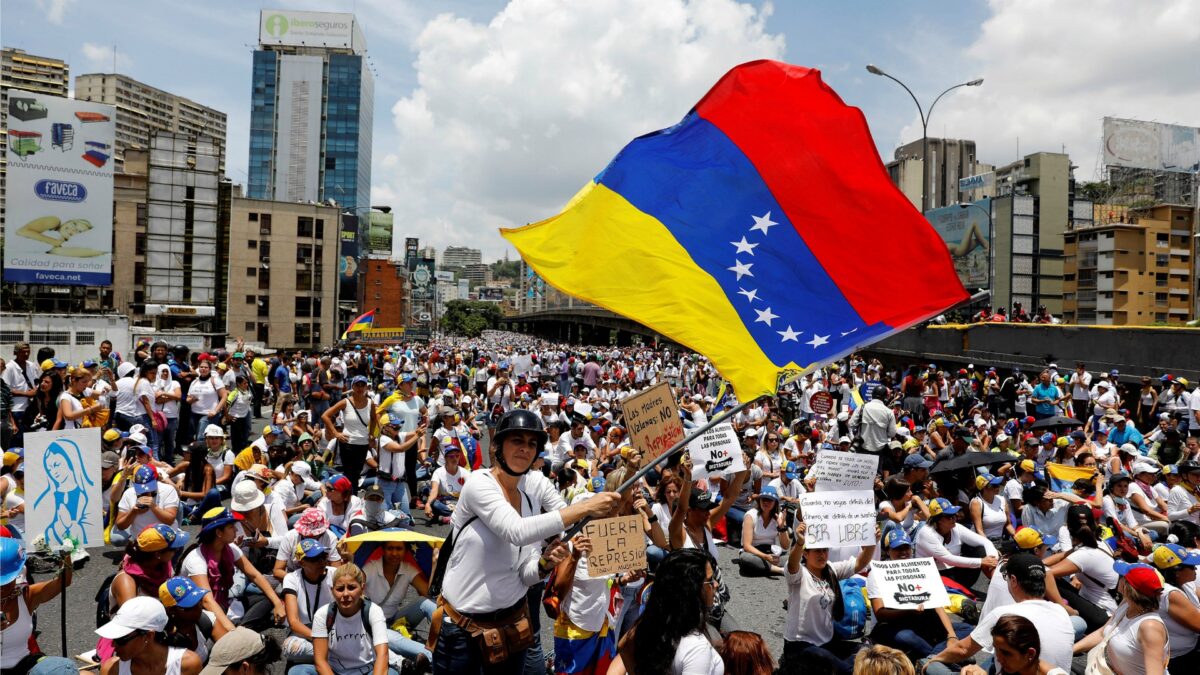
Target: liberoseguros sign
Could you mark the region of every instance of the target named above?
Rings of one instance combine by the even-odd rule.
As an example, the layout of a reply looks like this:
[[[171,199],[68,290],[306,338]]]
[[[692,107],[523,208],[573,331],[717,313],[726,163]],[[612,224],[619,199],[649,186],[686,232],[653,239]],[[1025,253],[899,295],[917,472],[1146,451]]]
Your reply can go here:
[[[353,47],[354,25],[354,15],[348,14],[276,10],[263,10],[260,15],[260,43],[264,44],[321,46],[340,48],[349,48]]]

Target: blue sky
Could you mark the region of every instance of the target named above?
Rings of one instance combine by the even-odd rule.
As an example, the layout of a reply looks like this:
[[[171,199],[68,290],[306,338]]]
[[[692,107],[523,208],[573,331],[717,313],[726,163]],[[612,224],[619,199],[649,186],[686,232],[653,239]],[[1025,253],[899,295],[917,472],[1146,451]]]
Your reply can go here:
[[[2,45],[68,60],[72,74],[112,71],[115,44],[117,71],[223,111],[229,115],[227,171],[235,182],[245,182],[251,53],[256,46],[259,8],[282,8],[355,13],[362,21],[376,78],[373,201],[395,206],[401,230],[436,245],[471,243],[499,255],[505,247],[492,228],[548,217],[632,136],[674,123],[724,70],[746,59],[767,56],[817,68],[846,101],[863,109],[885,159],[902,140],[920,137],[915,107],[899,86],[864,71],[872,62],[905,81],[924,102],[952,84],[984,75],[984,86],[945,98],[931,120],[930,135],[975,138],[983,161],[1002,164],[1030,151],[1068,149],[1089,179],[1094,170],[1101,116],[1110,114],[1197,124],[1195,84],[1180,94],[1178,73],[1161,72],[1165,63],[1196,63],[1198,37],[1185,31],[1172,40],[1173,25],[1195,23],[1197,3],[1148,1],[1133,9],[1114,1],[1040,3],[1035,0],[892,2],[786,2],[737,4],[732,0],[618,0],[406,1],[362,0],[268,2],[145,0],[5,0]]]

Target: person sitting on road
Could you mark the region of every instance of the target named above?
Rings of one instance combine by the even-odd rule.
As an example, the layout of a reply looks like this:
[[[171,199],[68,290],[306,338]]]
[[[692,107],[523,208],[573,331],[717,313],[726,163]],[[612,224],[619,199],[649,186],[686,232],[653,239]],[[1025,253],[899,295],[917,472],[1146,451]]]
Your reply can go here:
[[[916,557],[932,557],[944,576],[951,578],[968,588],[974,585],[981,571],[990,578],[998,563],[998,553],[991,541],[956,522],[961,507],[952,505],[947,499],[939,497],[930,501],[928,507],[930,515],[924,526],[917,530],[915,540]],[[972,557],[963,553],[963,545],[981,547],[984,551],[984,557]]]

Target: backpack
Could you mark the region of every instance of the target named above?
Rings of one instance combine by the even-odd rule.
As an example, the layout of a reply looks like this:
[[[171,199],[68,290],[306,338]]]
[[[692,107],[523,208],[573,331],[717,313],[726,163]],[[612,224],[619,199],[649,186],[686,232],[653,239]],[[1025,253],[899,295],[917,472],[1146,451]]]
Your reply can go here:
[[[867,619],[870,613],[865,594],[865,581],[858,577],[851,577],[840,581],[844,608],[844,616],[839,620],[835,621],[834,627],[836,636],[842,639],[856,639],[864,636]]]
[[[98,628],[109,622],[112,616],[109,607],[109,592],[115,577],[119,572],[114,572],[103,580],[96,594],[94,599],[97,604],[95,616],[96,620],[96,627]]]
[[[372,605],[370,600],[364,598],[362,607],[359,614],[363,629],[365,634],[373,635],[370,627],[369,612]],[[327,608],[327,614],[325,620],[326,633],[328,634],[332,631],[338,611],[335,603],[332,602],[324,606]]]

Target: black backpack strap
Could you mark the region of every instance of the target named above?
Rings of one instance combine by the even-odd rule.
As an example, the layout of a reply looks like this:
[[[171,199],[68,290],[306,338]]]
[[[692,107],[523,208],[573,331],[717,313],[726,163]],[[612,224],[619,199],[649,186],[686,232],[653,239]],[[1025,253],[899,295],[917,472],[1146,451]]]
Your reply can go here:
[[[429,594],[432,599],[441,595],[442,584],[456,541],[463,531],[479,518],[473,515],[463,526],[452,532],[443,543],[437,558],[437,564],[433,572],[429,585]]]

